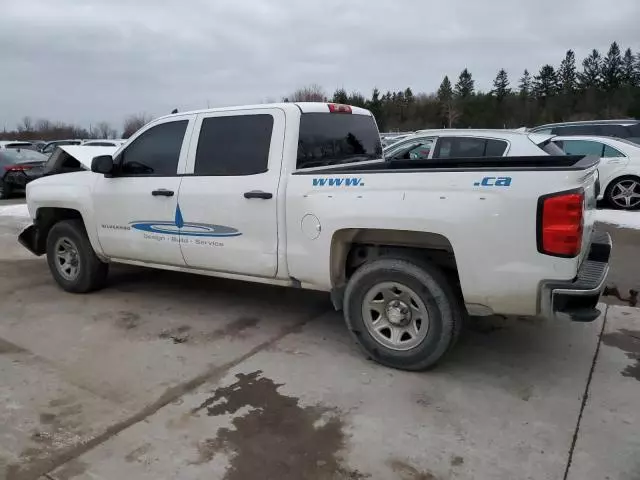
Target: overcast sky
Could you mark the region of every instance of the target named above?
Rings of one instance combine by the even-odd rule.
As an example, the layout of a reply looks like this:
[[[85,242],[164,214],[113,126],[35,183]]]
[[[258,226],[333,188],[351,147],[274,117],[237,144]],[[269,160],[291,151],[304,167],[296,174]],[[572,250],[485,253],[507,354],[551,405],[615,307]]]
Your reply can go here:
[[[445,74],[456,78],[464,66],[470,68],[479,89],[489,89],[498,68],[506,68],[514,86],[525,67],[535,73],[543,63],[559,64],[567,48],[575,49],[579,62],[594,46],[604,52],[615,39],[622,47],[640,51],[640,0],[617,0],[609,4],[602,0],[448,0],[444,1],[338,0],[165,0],[2,0],[0,11],[0,125],[11,129],[25,115],[86,125],[105,119],[120,130],[124,117],[131,113],[146,112],[156,117],[177,107],[181,110],[278,100],[298,87],[317,82],[330,94],[338,87],[370,94],[372,88],[399,90],[409,86],[416,92],[434,92]]]

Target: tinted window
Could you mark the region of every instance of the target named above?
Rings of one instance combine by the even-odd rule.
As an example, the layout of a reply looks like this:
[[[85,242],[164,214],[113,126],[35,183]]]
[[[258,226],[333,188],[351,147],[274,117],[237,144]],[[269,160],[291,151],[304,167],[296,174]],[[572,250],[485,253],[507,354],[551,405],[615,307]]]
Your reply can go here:
[[[604,145],[603,157],[612,158],[619,157],[623,157],[626,156],[616,149],[607,145]]]
[[[205,118],[202,123],[197,149],[194,174],[199,175],[215,175],[219,176],[250,175],[267,171],[268,161],[273,124],[273,116],[266,114],[258,115],[243,115]]]
[[[110,142],[88,142],[84,144],[87,146],[116,146],[114,143]]]
[[[182,144],[188,121],[184,120],[165,123],[155,126],[144,132],[129,145],[120,155],[120,170],[123,175],[146,175],[171,176],[176,174]]]
[[[597,135],[598,126],[594,125],[576,125],[572,126],[567,126],[555,127],[552,132],[557,135],[563,136],[580,135]]]
[[[599,157],[603,157],[603,151],[604,145],[601,143],[593,141],[575,140],[563,140],[563,148],[565,152],[569,155],[595,155]]]
[[[301,114],[297,164],[297,168],[306,168],[355,162],[382,158],[382,149],[379,134],[373,117],[368,115],[319,113]]]
[[[434,158],[466,158],[492,156],[502,156],[508,145],[505,141],[469,137],[445,137],[439,139]]]
[[[506,150],[508,146],[507,142],[499,140],[487,139],[486,147],[485,156],[491,157],[493,156],[498,157],[503,155]]]
[[[630,133],[626,126],[612,124],[610,125],[602,125],[598,126],[598,134],[603,136],[607,136],[621,138],[625,138],[629,137]]]
[[[416,159],[423,160],[428,159],[430,152],[433,148],[434,140],[431,138],[427,138],[423,139],[414,139],[403,143],[402,145],[396,146],[391,150],[386,152],[385,157],[391,159]]]

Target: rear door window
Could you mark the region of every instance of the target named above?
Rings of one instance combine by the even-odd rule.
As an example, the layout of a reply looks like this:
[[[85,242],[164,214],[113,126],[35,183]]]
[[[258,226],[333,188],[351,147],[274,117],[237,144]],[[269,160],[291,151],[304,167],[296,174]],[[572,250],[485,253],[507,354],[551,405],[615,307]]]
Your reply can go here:
[[[267,171],[269,154],[274,120],[272,115],[266,114],[248,115],[226,116],[203,118],[196,155],[194,174],[206,176],[238,176],[259,174]]]
[[[628,138],[630,135],[628,128],[622,125],[608,124],[610,125],[602,125],[598,126],[598,134],[604,136],[614,137],[619,138]]]
[[[300,169],[357,162],[378,159],[382,158],[382,148],[379,133],[373,117],[369,115],[364,115],[339,113],[305,113],[301,115],[297,160],[297,168]]]
[[[604,145],[603,157],[610,158],[626,157],[625,156],[625,155],[616,149],[608,145]]]
[[[470,158],[492,156],[502,156],[508,147],[508,143],[504,141],[500,140],[471,137],[441,137],[438,141],[435,152],[434,158]]]

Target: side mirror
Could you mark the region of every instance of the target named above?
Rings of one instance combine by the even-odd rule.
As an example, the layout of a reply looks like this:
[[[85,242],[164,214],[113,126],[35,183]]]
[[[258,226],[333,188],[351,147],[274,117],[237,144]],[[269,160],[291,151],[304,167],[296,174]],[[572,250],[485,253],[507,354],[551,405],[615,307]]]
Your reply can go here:
[[[103,155],[92,158],[91,171],[97,173],[107,175],[112,173],[113,168],[114,164],[112,156],[108,155]]]

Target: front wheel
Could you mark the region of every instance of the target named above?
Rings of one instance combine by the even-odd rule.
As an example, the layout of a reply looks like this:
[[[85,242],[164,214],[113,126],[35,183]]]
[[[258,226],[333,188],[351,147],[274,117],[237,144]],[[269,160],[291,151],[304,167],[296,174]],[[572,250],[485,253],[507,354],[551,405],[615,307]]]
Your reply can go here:
[[[87,236],[83,223],[79,220],[64,220],[54,225],[49,232],[47,239],[47,259],[50,270],[55,280],[64,290],[74,293],[86,293],[101,288],[105,282],[108,270],[108,265],[100,260],[96,255]]]
[[[462,303],[440,270],[432,264],[397,258],[389,258],[372,261],[355,272],[349,281],[345,294],[345,319],[349,329],[363,350],[374,360],[384,365],[405,370],[424,370],[435,365],[455,343],[462,324]]]
[[[625,177],[621,177],[611,182],[607,189],[605,197],[610,206],[617,209],[632,210],[640,209],[640,178],[631,176],[627,176]]]

